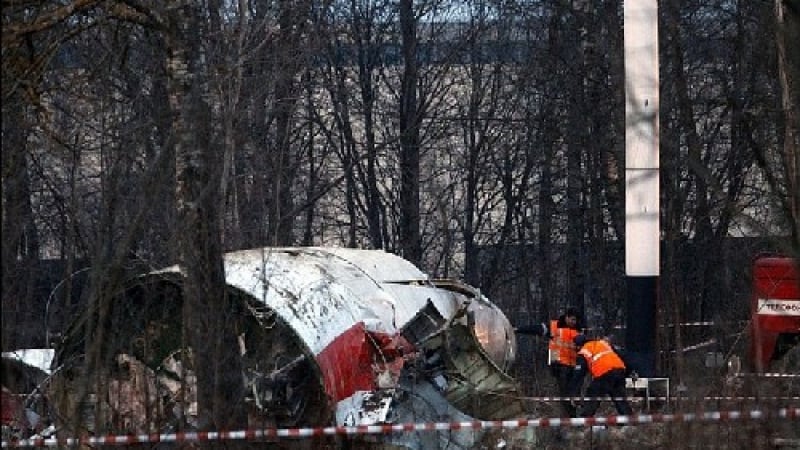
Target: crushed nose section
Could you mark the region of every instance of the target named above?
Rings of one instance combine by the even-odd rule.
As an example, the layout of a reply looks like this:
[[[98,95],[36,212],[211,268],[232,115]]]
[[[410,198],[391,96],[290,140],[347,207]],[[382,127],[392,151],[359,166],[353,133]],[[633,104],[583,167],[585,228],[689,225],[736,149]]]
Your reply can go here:
[[[472,303],[466,302],[461,314],[447,321],[431,302],[426,305],[400,332],[412,343],[420,349],[421,358],[417,363],[418,370],[430,380],[453,406],[471,416],[482,419],[502,419],[522,416],[525,408],[519,398],[516,381],[508,375],[498,364],[509,364],[513,353],[511,345],[499,345],[502,336],[506,336],[507,330],[503,327],[488,329],[486,325],[495,321],[493,311],[475,307]],[[494,359],[488,352],[494,351]],[[479,329],[482,335],[475,332]]]
[[[458,300],[461,312],[453,314],[453,317],[466,313],[466,320],[458,323],[467,324],[478,343],[483,354],[498,368],[502,371],[508,371],[515,361],[517,352],[515,335],[512,325],[504,313],[493,303],[486,298],[474,287],[452,279],[438,279],[433,281],[434,285],[439,289],[451,292]]]
[[[516,381],[499,368],[485,352],[469,327],[459,324],[451,327],[442,336],[440,342],[444,365],[450,373],[459,374],[449,380],[445,393],[447,399],[458,408],[477,418],[484,419],[502,419],[524,417],[524,407],[521,401]]]

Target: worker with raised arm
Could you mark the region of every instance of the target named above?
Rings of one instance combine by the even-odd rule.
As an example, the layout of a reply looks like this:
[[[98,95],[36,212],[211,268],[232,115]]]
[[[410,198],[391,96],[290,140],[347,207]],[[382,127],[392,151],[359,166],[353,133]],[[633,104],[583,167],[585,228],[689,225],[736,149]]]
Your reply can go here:
[[[577,360],[575,368],[576,375],[574,379],[575,385],[571,388],[579,392],[587,372],[591,375],[591,381],[586,391],[586,396],[590,398],[584,402],[579,414],[580,417],[590,417],[595,414],[599,406],[599,397],[610,396],[619,415],[632,415],[632,410],[626,398],[625,383],[625,376],[626,368],[622,359],[616,352],[610,343],[602,339],[588,339],[584,334],[580,334],[574,338],[574,344],[578,349]]]
[[[569,308],[557,319],[553,319],[547,324],[543,323],[533,326],[515,328],[516,333],[544,336],[548,338],[548,363],[551,372],[557,383],[558,394],[561,398],[560,403],[564,413],[568,417],[576,417],[576,409],[574,403],[570,398],[577,396],[579,391],[573,389],[576,385],[573,379],[576,373],[575,369],[577,350],[573,342],[574,338],[580,334],[579,322],[579,316],[575,308]]]

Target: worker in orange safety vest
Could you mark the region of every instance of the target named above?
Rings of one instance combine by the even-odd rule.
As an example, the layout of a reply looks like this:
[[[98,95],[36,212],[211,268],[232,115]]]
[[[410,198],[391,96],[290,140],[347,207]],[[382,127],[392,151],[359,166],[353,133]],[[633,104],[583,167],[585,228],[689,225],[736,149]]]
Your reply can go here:
[[[516,333],[540,335],[548,338],[548,364],[557,384],[558,394],[561,398],[560,403],[566,416],[571,417],[576,417],[576,408],[571,398],[577,396],[578,392],[574,388],[576,384],[573,379],[576,374],[575,370],[577,351],[573,341],[576,336],[580,334],[579,321],[579,316],[575,308],[568,308],[565,313],[557,319],[551,320],[548,325],[543,323],[538,326],[530,327],[520,327],[515,329]]]
[[[574,338],[575,347],[579,348],[575,367],[576,375],[573,379],[576,384],[573,388],[576,392],[580,392],[587,371],[591,376],[591,381],[586,391],[586,396],[590,398],[583,403],[579,417],[590,417],[595,414],[599,406],[599,398],[607,395],[611,397],[617,411],[621,415],[632,415],[632,410],[626,398],[625,383],[626,367],[622,359],[609,342],[602,339],[588,339],[584,334],[580,334]]]

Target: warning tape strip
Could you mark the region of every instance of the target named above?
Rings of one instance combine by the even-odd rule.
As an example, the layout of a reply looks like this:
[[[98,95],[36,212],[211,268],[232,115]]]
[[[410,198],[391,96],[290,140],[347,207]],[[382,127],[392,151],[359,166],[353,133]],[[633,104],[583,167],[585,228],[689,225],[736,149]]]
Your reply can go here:
[[[733,374],[735,375],[733,376],[740,377],[769,378],[800,378],[800,374],[782,373],[754,373],[741,372]]]
[[[708,327],[718,325],[728,325],[732,323],[736,323],[742,325],[747,324],[749,321],[723,321],[719,322],[709,321],[696,321],[694,322],[682,322],[677,324],[673,323],[663,324],[659,325],[660,328],[677,327]],[[626,329],[625,325],[616,324],[609,328],[617,330]],[[598,330],[605,329],[602,327],[588,327],[584,329],[588,331]]]
[[[255,440],[275,438],[301,438],[340,435],[385,434],[403,432],[453,431],[464,430],[526,428],[541,428],[566,426],[579,427],[601,425],[630,425],[675,422],[700,422],[738,420],[763,420],[769,418],[797,420],[800,416],[800,408],[782,408],[776,411],[755,410],[751,411],[723,411],[696,413],[656,414],[640,414],[628,416],[591,417],[583,418],[553,418],[480,421],[390,424],[353,426],[336,426],[312,428],[273,428],[235,431],[185,432],[177,433],[97,436],[77,438],[63,438],[29,439],[14,441],[2,441],[2,448],[43,447],[89,445],[126,445],[165,442],[201,442],[231,440]]]
[[[548,396],[543,396],[539,397],[515,397],[521,400],[530,401],[550,402],[563,401],[590,401],[594,400],[601,401],[626,400],[630,402],[640,402],[648,400],[677,401],[742,401],[746,400],[769,401],[800,401],[800,396],[707,396],[701,397],[679,396],[655,396],[641,397],[637,396],[619,397],[570,397]]]

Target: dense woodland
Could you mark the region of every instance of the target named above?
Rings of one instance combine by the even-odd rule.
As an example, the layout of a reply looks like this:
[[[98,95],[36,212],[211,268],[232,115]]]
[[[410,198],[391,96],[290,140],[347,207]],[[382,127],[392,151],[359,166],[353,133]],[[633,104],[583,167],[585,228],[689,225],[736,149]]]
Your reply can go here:
[[[214,311],[227,307],[221,254],[226,251],[265,246],[342,246],[383,249],[402,255],[433,276],[461,278],[497,299],[516,321],[546,318],[568,304],[578,304],[597,325],[614,325],[624,319],[624,81],[622,1],[420,0],[287,1],[11,0],[2,2],[2,334],[4,351],[24,342],[44,321],[42,311],[79,305],[102,314],[104,302],[128,276],[179,262],[188,276],[186,310],[190,342],[232,339]],[[763,250],[800,254],[800,148],[798,144],[799,4],[798,0],[684,0],[660,2],[660,121],[662,258],[659,315],[667,321],[745,319],[749,260]],[[238,419],[234,403],[216,400],[200,406],[208,417]],[[198,354],[209,369],[223,356]],[[87,342],[105,331],[89,324]]]

